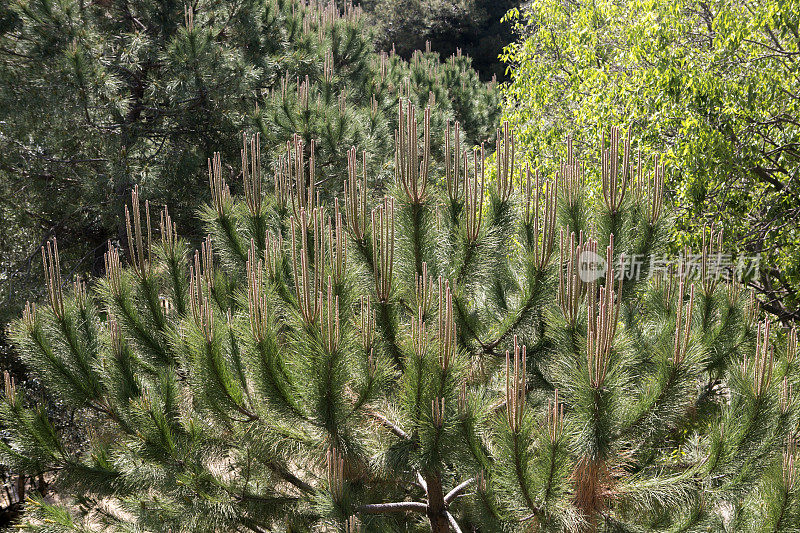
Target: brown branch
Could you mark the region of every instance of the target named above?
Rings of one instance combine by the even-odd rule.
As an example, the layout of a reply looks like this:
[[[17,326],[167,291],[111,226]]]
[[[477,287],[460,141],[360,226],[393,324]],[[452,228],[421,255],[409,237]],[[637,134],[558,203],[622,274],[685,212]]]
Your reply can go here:
[[[448,510],[444,498],[440,474],[436,473],[424,476],[427,485],[428,499],[428,504],[426,507],[426,513],[430,522],[432,533],[450,533],[449,522],[446,514]]]

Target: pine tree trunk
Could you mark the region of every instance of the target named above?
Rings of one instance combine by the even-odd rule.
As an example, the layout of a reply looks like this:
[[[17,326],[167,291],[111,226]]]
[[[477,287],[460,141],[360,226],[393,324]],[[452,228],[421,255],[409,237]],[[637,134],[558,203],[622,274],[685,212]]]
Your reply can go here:
[[[428,502],[428,506],[427,515],[430,521],[432,533],[450,533],[450,527],[446,512],[446,506],[440,476],[437,474],[425,476],[425,481],[427,486]]]

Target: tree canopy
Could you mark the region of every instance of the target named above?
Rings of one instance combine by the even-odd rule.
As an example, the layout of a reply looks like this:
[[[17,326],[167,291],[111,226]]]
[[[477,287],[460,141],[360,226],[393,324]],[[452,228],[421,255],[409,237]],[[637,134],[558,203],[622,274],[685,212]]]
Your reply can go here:
[[[704,226],[723,228],[727,250],[761,256],[761,278],[751,283],[763,296],[765,305],[784,319],[798,319],[800,275],[800,184],[798,159],[800,143],[800,98],[796,89],[800,75],[800,5],[795,1],[768,1],[698,2],[692,0],[578,1],[533,0],[523,9],[509,13],[523,36],[504,52],[513,78],[506,91],[509,119],[520,128],[520,138],[533,157],[551,168],[558,159],[562,138],[571,137],[578,154],[594,144],[607,124],[626,124],[634,131],[645,158],[664,149],[668,186],[680,210],[676,246],[700,246]]]

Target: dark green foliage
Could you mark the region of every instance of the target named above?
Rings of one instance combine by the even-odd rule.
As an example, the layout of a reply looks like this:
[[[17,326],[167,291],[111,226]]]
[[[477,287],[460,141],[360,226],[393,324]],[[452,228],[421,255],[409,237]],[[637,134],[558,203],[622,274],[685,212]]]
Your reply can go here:
[[[512,25],[501,21],[508,11],[521,6],[522,2],[515,0],[362,0],[359,4],[378,28],[378,46],[384,50],[394,50],[406,59],[415,51],[429,45],[431,49],[447,56],[455,54],[459,50],[473,59],[473,65],[483,79],[489,80],[494,76],[501,81],[505,79],[506,67],[499,59],[503,49],[514,37]]]
[[[35,260],[39,246],[55,234],[60,240],[63,263],[72,271],[97,275],[103,272],[103,255],[108,239],[127,247],[123,208],[134,185],[155,205],[167,205],[190,243],[199,244],[205,230],[194,215],[210,199],[204,186],[206,161],[218,150],[228,165],[239,160],[241,131],[260,130],[270,162],[297,132],[308,150],[312,138],[316,143],[317,175],[323,195],[341,191],[348,147],[367,150],[370,170],[386,179],[399,94],[427,103],[431,90],[436,94],[435,123],[459,120],[472,141],[487,137],[499,113],[499,93],[479,80],[464,57],[439,65],[438,55],[428,53],[414,63],[375,53],[371,28],[358,8],[292,0],[203,1],[191,3],[168,1],[13,0],[0,7],[0,149],[3,153],[0,170],[0,298],[4,303],[0,318],[3,327],[36,292]],[[298,84],[307,83],[308,106],[298,100]]]

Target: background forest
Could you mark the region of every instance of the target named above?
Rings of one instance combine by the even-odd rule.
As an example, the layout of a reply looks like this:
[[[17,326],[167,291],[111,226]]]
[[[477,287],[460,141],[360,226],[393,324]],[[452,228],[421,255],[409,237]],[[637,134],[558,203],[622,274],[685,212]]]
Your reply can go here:
[[[398,0],[311,2],[296,0],[9,0],[0,7],[0,364],[6,372],[0,420],[4,505],[0,522],[38,531],[601,531],[797,531],[800,509],[794,461],[800,411],[795,397],[800,309],[800,5],[797,0],[753,2]],[[597,280],[582,279],[578,265],[588,249],[609,267]],[[642,260],[639,276],[624,269],[632,257]]]

